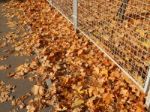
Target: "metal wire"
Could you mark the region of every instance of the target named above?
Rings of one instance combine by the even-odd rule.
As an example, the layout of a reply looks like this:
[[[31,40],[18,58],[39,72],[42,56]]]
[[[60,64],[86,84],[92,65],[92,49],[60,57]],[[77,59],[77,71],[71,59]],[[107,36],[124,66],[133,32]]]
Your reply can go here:
[[[150,64],[150,0],[141,0],[143,1],[135,0],[82,0],[78,0],[78,28],[91,38],[94,38],[94,40],[98,41],[99,45],[98,46],[104,49],[104,53],[105,52],[122,68],[130,74],[130,76],[144,88],[144,83],[145,83],[148,76],[148,72]],[[56,7],[58,9],[71,21],[72,21],[73,9],[73,0],[50,0],[52,1],[52,5]]]
[[[90,0],[84,1],[86,0],[79,0],[78,16],[79,20],[79,28],[85,32],[90,36],[94,36],[96,38],[100,41],[100,46],[105,49],[106,52],[120,65],[127,71],[131,74],[132,77],[142,85],[144,85],[145,80],[146,80],[148,69],[150,62],[150,47],[149,43],[150,39],[149,34],[149,26],[150,20],[148,10],[146,11],[148,12],[145,11],[149,5],[147,2],[146,6],[138,2],[129,1],[128,4],[126,3],[126,8],[122,9],[120,9],[125,3],[117,0],[110,0],[106,1],[100,0],[93,0],[95,1]],[[124,10],[123,12],[117,11],[119,10]],[[134,10],[131,10],[133,7],[134,6]],[[116,14],[120,16],[118,18]],[[137,7],[140,6],[139,8]]]
[[[53,5],[61,11],[69,20],[73,21],[73,17],[72,19],[73,13],[73,0],[51,0],[52,4]]]

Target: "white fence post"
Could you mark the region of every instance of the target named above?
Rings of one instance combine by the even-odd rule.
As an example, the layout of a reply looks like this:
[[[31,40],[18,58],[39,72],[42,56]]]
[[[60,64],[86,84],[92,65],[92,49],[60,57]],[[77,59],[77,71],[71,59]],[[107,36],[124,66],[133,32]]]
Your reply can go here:
[[[78,24],[78,0],[73,0],[73,19],[74,29],[77,30]]]
[[[150,89],[147,95],[146,102],[146,106],[148,107],[148,111],[150,111]]]
[[[144,88],[144,92],[147,93],[146,104],[147,107],[150,108],[150,66],[149,68],[148,75],[146,80]]]

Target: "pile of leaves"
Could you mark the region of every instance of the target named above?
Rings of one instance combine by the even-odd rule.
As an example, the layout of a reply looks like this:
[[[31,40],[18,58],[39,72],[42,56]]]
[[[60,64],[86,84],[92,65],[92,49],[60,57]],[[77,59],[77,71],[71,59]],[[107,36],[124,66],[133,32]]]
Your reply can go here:
[[[61,15],[53,8],[48,4],[46,0],[27,0],[23,2],[17,2],[12,0],[3,7],[7,10],[13,9],[19,9],[19,11],[23,13],[12,14],[18,17],[19,21],[17,22],[23,26],[29,26],[32,31],[21,39],[21,45],[19,41],[14,41],[14,47],[17,49],[19,46],[19,52],[25,52],[32,55],[33,51],[36,55],[34,59],[30,63],[19,66],[14,74],[9,76],[20,78],[29,73],[33,74],[28,79],[33,80],[37,83],[32,87],[31,93],[34,97],[29,101],[27,105],[20,106],[26,108],[30,112],[35,112],[39,111],[43,108],[47,107],[52,106],[52,111],[83,112],[129,112],[145,112],[146,110],[144,103],[145,101],[145,95],[133,84],[129,80],[124,77],[122,72],[109,60],[84,36],[80,33],[76,34],[73,29],[72,25]],[[48,81],[52,83],[49,84],[45,83]]]

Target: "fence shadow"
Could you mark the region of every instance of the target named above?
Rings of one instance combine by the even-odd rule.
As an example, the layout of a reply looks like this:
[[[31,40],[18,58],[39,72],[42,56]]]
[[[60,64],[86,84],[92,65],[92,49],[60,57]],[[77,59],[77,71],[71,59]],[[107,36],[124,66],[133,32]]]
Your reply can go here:
[[[0,3],[5,3],[11,1],[9,0],[0,0]]]
[[[2,3],[6,3],[10,1],[11,0],[0,0],[0,5]],[[18,2],[25,2],[27,0],[15,0]]]

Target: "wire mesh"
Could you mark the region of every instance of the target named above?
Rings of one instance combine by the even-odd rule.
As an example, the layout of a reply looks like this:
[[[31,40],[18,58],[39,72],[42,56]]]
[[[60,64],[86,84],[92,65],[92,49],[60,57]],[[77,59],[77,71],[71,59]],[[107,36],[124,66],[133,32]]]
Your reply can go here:
[[[72,17],[73,9],[73,0],[51,0],[52,5],[53,5],[62,13],[70,20],[73,21]]]
[[[147,78],[148,70],[150,63],[150,0],[142,0],[144,1],[134,0],[131,1],[129,0],[87,0],[78,0],[79,5],[78,8],[78,27],[88,35],[92,38],[96,39],[96,41],[98,41],[100,46],[113,58],[120,66],[130,73],[130,74],[137,82],[143,86],[146,79]]]
[[[87,35],[98,43],[100,47],[104,49],[107,54],[111,57],[125,70],[131,75],[133,79],[137,81],[140,85],[144,87],[144,83],[146,82],[148,71],[150,64],[150,0],[141,0],[143,1],[135,0],[78,0],[78,28],[82,31]],[[73,0],[51,0],[53,5],[69,19],[72,21],[73,9]]]

